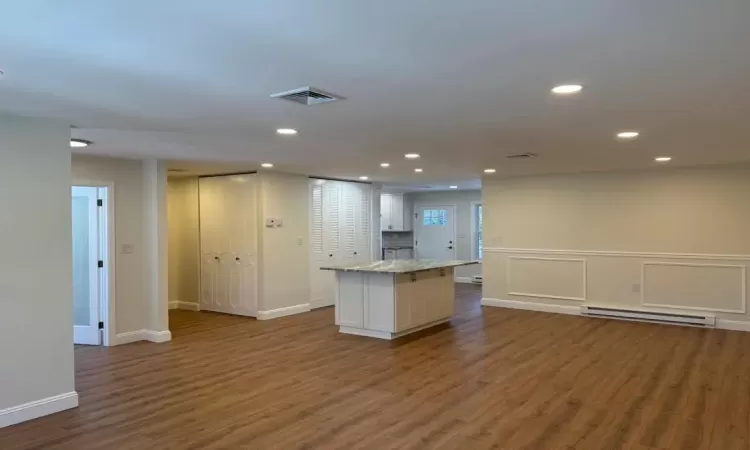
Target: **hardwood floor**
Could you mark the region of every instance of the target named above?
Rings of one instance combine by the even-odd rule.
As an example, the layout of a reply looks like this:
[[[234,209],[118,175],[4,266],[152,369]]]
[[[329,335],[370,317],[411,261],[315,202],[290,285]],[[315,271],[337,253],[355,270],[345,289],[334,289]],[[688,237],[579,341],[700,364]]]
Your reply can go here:
[[[458,285],[459,309],[451,324],[391,342],[338,334],[331,308],[265,322],[217,314],[174,311],[169,316],[174,341],[164,344],[139,343],[113,348],[77,348],[75,355],[80,408],[0,430],[0,449],[471,449],[739,449],[750,448],[750,333],[623,322],[477,306],[481,292],[473,285]]]

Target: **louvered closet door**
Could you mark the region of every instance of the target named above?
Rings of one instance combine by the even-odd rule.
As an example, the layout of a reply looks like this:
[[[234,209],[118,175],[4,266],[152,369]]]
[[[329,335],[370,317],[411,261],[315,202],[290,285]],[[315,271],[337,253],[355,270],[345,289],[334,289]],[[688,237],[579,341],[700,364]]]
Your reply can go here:
[[[324,306],[326,302],[324,301],[326,288],[325,284],[329,277],[320,269],[329,259],[324,240],[324,222],[323,218],[324,212],[323,206],[324,202],[324,180],[311,180],[310,189],[311,193],[310,214],[311,219],[310,230],[311,263],[310,266],[311,270],[310,274],[311,296],[310,303],[313,308]]]
[[[356,262],[369,262],[373,260],[371,253],[372,223],[371,214],[371,186],[366,184],[354,184],[355,189],[353,192],[356,197],[355,240],[356,258]]]
[[[224,207],[222,183],[220,178],[200,178],[199,183],[199,206],[200,228],[201,264],[201,309],[213,311],[221,295],[220,288],[221,255],[224,251],[224,243],[223,238],[225,234],[223,228]]]
[[[360,261],[360,254],[361,250],[358,244],[358,231],[357,229],[360,198],[359,184],[341,182],[341,200],[340,221],[341,255],[342,263],[347,264],[355,263]]]

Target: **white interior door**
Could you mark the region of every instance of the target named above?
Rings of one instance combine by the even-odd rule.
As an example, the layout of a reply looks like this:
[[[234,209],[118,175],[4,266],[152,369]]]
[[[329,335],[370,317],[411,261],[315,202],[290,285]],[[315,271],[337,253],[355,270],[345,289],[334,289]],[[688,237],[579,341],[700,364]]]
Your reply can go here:
[[[98,263],[100,259],[100,226],[98,201],[98,187],[82,187],[74,186],[72,190],[71,206],[72,210],[73,283],[74,329],[74,344],[101,345],[101,333],[99,328],[100,314],[100,269]]]
[[[452,260],[456,259],[455,230],[455,205],[426,205],[418,207],[415,228],[415,250],[417,259]]]

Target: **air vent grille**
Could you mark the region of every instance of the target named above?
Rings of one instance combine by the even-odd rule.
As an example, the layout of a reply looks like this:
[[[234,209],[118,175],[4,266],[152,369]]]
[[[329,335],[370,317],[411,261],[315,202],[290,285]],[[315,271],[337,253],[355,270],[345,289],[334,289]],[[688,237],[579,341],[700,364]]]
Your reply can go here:
[[[309,106],[336,101],[344,99],[343,97],[332,94],[310,86],[273,94],[270,96],[273,98],[277,98],[293,102],[304,105]]]
[[[533,158],[537,156],[537,154],[531,153],[519,153],[521,154],[517,154],[507,155],[506,158],[509,159],[524,159]]]

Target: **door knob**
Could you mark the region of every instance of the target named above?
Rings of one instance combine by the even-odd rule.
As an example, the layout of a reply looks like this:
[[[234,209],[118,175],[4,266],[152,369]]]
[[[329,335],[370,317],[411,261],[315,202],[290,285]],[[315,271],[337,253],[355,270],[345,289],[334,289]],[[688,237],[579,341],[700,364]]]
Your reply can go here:
[[[333,255],[334,254],[329,254],[329,257],[332,257]]]
[[[354,251],[354,255],[357,255],[359,253],[355,252]]]
[[[236,261],[240,261],[240,258],[238,257],[235,258]]]
[[[221,259],[217,256],[215,256],[214,259],[218,261]]]
[[[446,247],[449,249],[453,249],[453,246],[448,246],[450,247]]]

